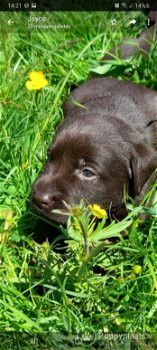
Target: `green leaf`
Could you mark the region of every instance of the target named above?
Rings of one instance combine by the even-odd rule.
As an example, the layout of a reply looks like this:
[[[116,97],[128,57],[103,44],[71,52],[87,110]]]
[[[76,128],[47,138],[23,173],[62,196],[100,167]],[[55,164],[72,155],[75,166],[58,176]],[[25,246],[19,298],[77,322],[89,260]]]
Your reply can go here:
[[[146,209],[148,208],[143,208],[141,212],[142,213],[144,213],[151,216],[157,215],[157,207],[152,208],[154,207],[150,208]]]
[[[90,240],[93,242],[96,242],[100,240],[108,239],[114,237],[119,236],[119,234],[132,224],[132,220],[127,220],[129,221],[123,221],[113,225],[113,224],[99,231],[93,236],[92,236]]]
[[[112,69],[112,64],[104,64],[106,65],[101,65],[97,67],[91,69],[91,72],[93,72],[101,75],[106,74],[109,70],[110,72],[111,67]]]

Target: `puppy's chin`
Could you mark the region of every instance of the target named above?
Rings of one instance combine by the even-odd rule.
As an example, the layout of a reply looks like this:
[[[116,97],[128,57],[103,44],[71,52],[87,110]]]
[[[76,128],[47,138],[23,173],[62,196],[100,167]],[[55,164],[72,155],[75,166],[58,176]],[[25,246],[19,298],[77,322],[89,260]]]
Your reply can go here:
[[[57,223],[62,224],[66,224],[68,216],[63,214],[62,215],[57,213],[57,214],[50,211],[44,210],[39,208],[36,204],[32,202],[31,205],[32,208],[35,213],[36,211],[36,213],[44,218],[48,218],[49,220],[54,222]]]
[[[45,211],[42,215],[46,217],[52,221],[59,224],[66,224],[67,220],[67,215],[63,215],[51,213],[47,213]]]

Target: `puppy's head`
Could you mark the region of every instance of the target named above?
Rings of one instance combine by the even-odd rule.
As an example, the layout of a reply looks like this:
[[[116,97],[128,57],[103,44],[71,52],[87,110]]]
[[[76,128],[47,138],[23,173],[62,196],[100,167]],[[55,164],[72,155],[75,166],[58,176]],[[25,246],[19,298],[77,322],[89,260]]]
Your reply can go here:
[[[134,190],[137,186],[139,191],[149,174],[144,175],[144,167],[143,170],[143,180],[140,179],[141,185],[135,186],[135,182],[133,178],[137,168],[135,159],[131,165],[132,153],[131,151],[132,143],[130,132],[124,122],[117,121],[114,117],[105,118],[105,124],[103,116],[98,118],[93,114],[81,116],[66,118],[64,122],[59,128],[53,141],[48,150],[48,159],[42,172],[34,183],[32,191],[32,207],[39,213],[57,222],[64,223],[66,220],[66,216],[53,213],[53,209],[66,209],[64,203],[65,202],[70,205],[78,205],[82,198],[86,205],[96,203],[107,210],[110,207],[117,212],[118,208],[120,209],[124,202],[124,192],[128,193],[132,191],[131,195],[135,195]],[[154,165],[152,165],[146,173],[151,173]]]

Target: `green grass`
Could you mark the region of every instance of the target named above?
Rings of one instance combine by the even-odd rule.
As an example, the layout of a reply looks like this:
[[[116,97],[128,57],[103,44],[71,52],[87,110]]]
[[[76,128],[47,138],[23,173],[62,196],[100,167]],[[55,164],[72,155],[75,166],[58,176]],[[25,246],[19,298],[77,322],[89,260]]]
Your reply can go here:
[[[118,224],[112,221],[110,229],[96,226],[92,230],[102,231],[103,238],[115,237],[112,243],[108,241],[100,242],[100,237],[91,238],[89,230],[90,224],[87,219],[87,215],[80,213],[80,219],[84,226],[90,248],[89,253],[85,250],[85,243],[81,229],[75,228],[70,220],[78,220],[75,216],[69,220],[67,230],[61,229],[61,235],[64,233],[72,239],[67,241],[67,249],[57,251],[57,241],[50,243],[46,241],[41,244],[37,243],[33,236],[36,219],[36,215],[27,211],[27,204],[32,184],[41,168],[46,156],[47,147],[63,117],[61,106],[69,92],[72,84],[78,85],[85,81],[93,67],[99,67],[99,73],[102,73],[100,59],[108,50],[125,37],[137,37],[145,25],[144,15],[136,13],[131,17],[138,16],[138,24],[132,28],[126,24],[131,14],[117,14],[118,28],[113,31],[110,24],[111,14],[105,13],[63,13],[47,14],[50,23],[67,23],[71,26],[69,30],[58,30],[48,31],[36,30],[28,31],[25,22],[29,14],[15,13],[8,15],[17,23],[9,33],[7,24],[8,14],[2,14],[2,26],[1,69],[2,73],[1,90],[0,143],[0,233],[0,332],[25,332],[20,336],[16,333],[1,334],[1,349],[19,349],[41,349],[66,349],[76,349],[83,350],[87,344],[82,335],[89,332],[91,336],[95,333],[95,341],[89,346],[93,349],[100,347],[106,349],[102,335],[106,333],[144,332],[148,333],[157,332],[157,221],[153,211],[149,210],[148,219],[140,222],[138,215],[144,207],[134,208],[134,202],[130,207],[129,216]],[[154,43],[148,61],[140,57],[124,62],[118,60],[110,65],[106,71],[106,75],[118,77],[146,85],[151,88],[157,88],[157,69],[155,63],[157,49]],[[40,91],[31,92],[26,89],[25,83],[31,70],[42,70],[49,82],[48,86]],[[126,350],[131,350],[131,340],[136,348],[144,350],[145,339],[134,339],[133,334],[126,344]],[[119,341],[114,339],[113,349],[121,349]],[[137,274],[136,265],[141,266],[141,272]],[[127,239],[123,239],[122,230],[128,235]],[[143,204],[146,208],[148,193]],[[44,339],[41,332],[48,332]],[[52,226],[52,237],[56,227]]]

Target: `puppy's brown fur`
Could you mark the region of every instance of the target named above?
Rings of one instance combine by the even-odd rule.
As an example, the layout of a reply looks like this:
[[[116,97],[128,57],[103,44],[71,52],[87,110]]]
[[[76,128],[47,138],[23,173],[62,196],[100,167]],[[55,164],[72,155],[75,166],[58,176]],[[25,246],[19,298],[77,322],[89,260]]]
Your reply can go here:
[[[71,205],[79,204],[81,198],[83,198],[86,204],[98,203],[102,207],[107,209],[111,206],[111,210],[117,217],[121,217],[125,214],[122,209],[124,204],[124,192],[138,200],[142,197],[154,179],[154,172],[157,166],[157,93],[146,88],[135,84],[110,78],[97,78],[89,81],[74,90],[70,97],[72,102],[68,101],[64,103],[63,108],[65,119],[61,126],[58,129],[55,138],[49,148],[47,161],[42,172],[34,184],[32,192],[32,205],[34,209],[53,220],[60,222],[66,222],[66,217],[52,213],[52,209],[64,209],[64,205],[63,201]],[[79,102],[83,107],[74,104],[73,101]]]

